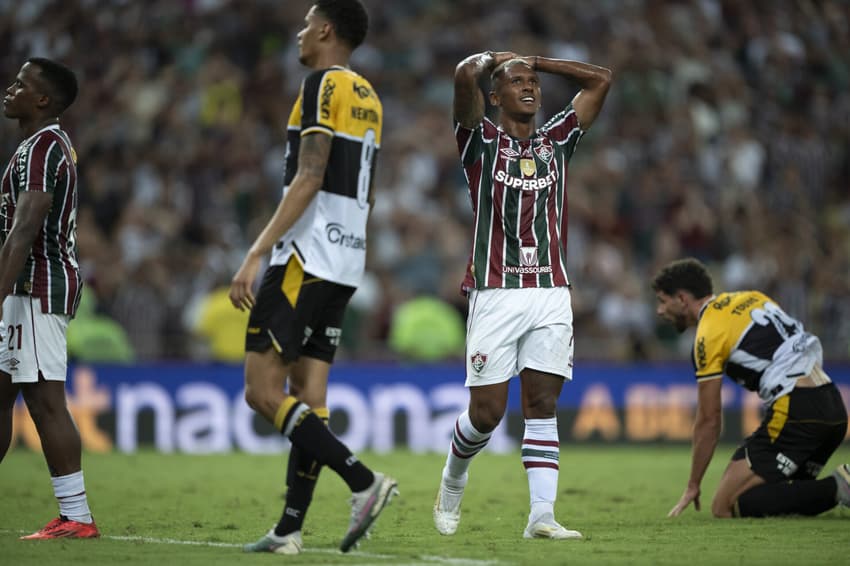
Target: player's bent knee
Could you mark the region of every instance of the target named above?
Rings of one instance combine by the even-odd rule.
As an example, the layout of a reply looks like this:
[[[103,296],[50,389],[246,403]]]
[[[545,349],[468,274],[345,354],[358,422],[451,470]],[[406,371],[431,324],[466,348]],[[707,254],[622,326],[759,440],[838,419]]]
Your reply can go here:
[[[549,397],[536,399],[532,402],[530,402],[526,410],[527,413],[526,418],[537,419],[542,419],[553,418],[556,414],[557,399],[550,396]]]
[[[261,393],[260,388],[248,386],[246,385],[244,397],[247,404],[255,411],[259,410],[263,400],[263,396]]]
[[[501,420],[502,414],[498,410],[491,407],[481,408],[475,411],[470,411],[470,420],[475,429],[482,433],[490,433],[497,427]]]
[[[721,500],[715,499],[712,503],[711,511],[713,516],[716,518],[729,518],[733,517],[732,510],[733,504],[725,500]]]

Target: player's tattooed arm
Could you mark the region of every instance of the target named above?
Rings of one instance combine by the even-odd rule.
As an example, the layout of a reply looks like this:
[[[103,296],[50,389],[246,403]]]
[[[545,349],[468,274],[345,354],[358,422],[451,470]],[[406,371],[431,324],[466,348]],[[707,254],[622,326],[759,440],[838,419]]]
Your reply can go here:
[[[271,219],[254,243],[249,254],[262,256],[268,253],[279,239],[296,223],[321,187],[323,182],[331,147],[332,137],[324,133],[311,133],[302,137],[300,145],[297,172],[285,195]]]
[[[323,181],[331,149],[332,136],[322,133],[312,133],[302,137],[299,150],[299,156],[296,176],[292,183],[293,187],[303,181],[307,183],[310,189],[314,189],[313,194],[320,188]]]
[[[321,187],[323,182],[331,147],[332,136],[322,133],[311,133],[302,137],[300,146],[297,172],[284,197],[279,204],[274,214],[249,250],[242,265],[233,278],[229,295],[233,305],[240,310],[253,308],[254,298],[252,288],[258,274],[261,260],[298,220]]]

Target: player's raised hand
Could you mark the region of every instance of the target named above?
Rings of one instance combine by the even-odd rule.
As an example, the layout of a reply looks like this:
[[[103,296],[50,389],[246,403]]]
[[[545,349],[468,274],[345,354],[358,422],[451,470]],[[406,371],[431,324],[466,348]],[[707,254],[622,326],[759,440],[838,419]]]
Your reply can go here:
[[[489,51],[486,53],[491,56],[493,61],[492,65],[495,67],[506,61],[513,59],[520,58],[520,56],[513,52],[497,52]]]
[[[700,511],[700,487],[688,486],[685,490],[680,499],[668,514],[668,517],[675,517],[680,515],[684,509],[686,509],[692,501],[696,511]]]
[[[252,289],[258,273],[260,265],[260,257],[248,254],[237,272],[232,279],[229,296],[233,306],[241,311],[252,309],[255,303],[255,300]]]

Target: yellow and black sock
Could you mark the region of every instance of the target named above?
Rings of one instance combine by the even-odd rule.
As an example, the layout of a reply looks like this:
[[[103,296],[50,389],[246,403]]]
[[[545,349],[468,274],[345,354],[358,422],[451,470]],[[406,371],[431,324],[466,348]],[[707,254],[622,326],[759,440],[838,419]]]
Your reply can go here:
[[[317,460],[320,465],[327,465],[337,472],[353,492],[361,491],[369,487],[375,479],[373,473],[354,456],[347,447],[334,436],[319,417],[304,404],[299,402],[293,397],[287,397],[278,410],[273,424],[291,441],[293,446],[303,451],[310,458]]]
[[[286,501],[280,520],[275,528],[275,535],[284,536],[295,531],[301,530],[311,501],[322,465],[315,459],[311,457],[302,449],[292,444],[289,455],[287,473],[287,484]],[[327,426],[329,418],[329,412],[327,408],[321,407],[312,410],[323,422]]]

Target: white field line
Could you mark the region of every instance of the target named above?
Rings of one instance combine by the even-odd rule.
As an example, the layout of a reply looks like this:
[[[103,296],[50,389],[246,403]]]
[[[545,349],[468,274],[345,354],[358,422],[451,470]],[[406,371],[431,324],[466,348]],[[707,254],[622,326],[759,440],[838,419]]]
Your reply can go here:
[[[140,536],[100,535],[102,539],[121,541],[190,546],[199,546],[223,548],[242,548],[242,544],[234,543],[205,541],[182,540],[167,538],[159,538]],[[445,564],[453,566],[486,566],[500,564],[498,560],[482,560],[432,555],[421,555],[416,558],[417,562],[411,562],[410,565],[418,565],[424,563],[432,563]],[[398,559],[396,555],[372,553],[355,550],[349,554],[354,557],[377,560],[387,560]],[[304,548],[303,553],[328,554],[342,554],[338,549],[322,548]],[[0,530],[0,532],[26,534],[30,532],[22,530],[15,531],[9,530]],[[403,565],[395,563],[399,566]]]

